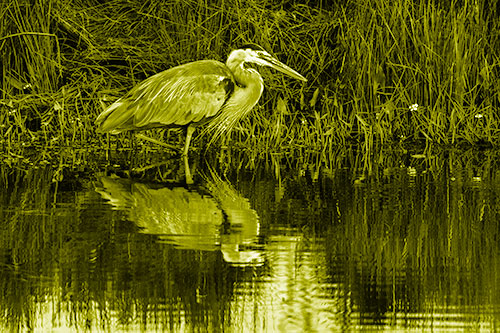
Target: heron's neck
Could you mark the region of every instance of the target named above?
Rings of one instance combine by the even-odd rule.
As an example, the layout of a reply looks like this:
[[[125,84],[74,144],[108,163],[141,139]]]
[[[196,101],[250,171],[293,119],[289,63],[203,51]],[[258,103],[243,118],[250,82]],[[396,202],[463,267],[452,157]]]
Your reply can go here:
[[[242,88],[254,85],[259,85],[263,84],[262,79],[259,74],[255,69],[249,68],[245,68],[244,63],[240,62],[233,62],[229,58],[226,64],[231,71],[236,82]]]
[[[259,73],[254,69],[250,68],[246,69],[242,66],[235,72],[233,72],[235,80],[238,85],[242,91],[245,91],[246,99],[246,105],[249,109],[248,111],[253,108],[260,98],[262,94],[264,87],[263,80]]]
[[[230,66],[235,63],[230,61],[231,57],[226,64],[233,74],[234,79],[237,85],[217,116],[210,122],[206,129],[207,132],[213,131],[211,143],[224,133],[231,130],[235,126],[237,122],[250,112],[257,103],[263,91],[264,86],[262,78],[256,70],[251,68],[245,69],[241,64]]]

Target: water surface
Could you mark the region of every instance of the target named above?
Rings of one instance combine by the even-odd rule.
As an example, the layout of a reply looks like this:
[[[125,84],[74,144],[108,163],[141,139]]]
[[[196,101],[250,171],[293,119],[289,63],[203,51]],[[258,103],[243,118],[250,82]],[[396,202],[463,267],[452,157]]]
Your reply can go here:
[[[28,167],[4,163],[0,169],[0,269],[2,289],[0,304],[3,329],[135,331],[248,331],[265,332],[358,330],[363,329],[496,330],[499,324],[500,294],[499,215],[500,173],[497,153],[492,151],[388,152],[368,157],[349,151],[338,151],[336,160],[328,163],[314,158],[290,162],[277,157],[261,162],[242,162],[233,157],[224,163],[197,162],[195,185],[187,186],[178,178],[170,177],[170,165],[141,175],[123,171],[123,166],[103,167],[101,162],[92,163],[91,157],[76,154],[57,165],[46,163]]]

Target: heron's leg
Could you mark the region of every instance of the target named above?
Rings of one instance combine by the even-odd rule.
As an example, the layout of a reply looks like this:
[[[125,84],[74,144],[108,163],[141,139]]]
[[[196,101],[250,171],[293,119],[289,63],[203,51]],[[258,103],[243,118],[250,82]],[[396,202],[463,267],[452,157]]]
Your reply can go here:
[[[192,176],[191,175],[189,163],[188,159],[188,155],[186,154],[187,155],[183,155],[185,170],[185,174],[186,184],[193,184]]]
[[[108,133],[106,133],[107,148],[106,151],[106,160],[108,163],[109,165],[109,160],[110,144],[110,134]]]
[[[186,138],[183,154],[185,156],[189,155],[188,154],[189,147],[192,136],[195,130],[195,127],[190,125],[189,125],[187,129]]]

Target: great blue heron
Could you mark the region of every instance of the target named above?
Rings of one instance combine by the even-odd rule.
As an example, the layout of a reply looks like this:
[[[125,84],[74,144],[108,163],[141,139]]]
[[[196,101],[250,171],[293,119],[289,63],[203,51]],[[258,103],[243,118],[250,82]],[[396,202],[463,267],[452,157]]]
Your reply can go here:
[[[158,127],[187,127],[187,132],[183,155],[187,156],[191,138],[196,127],[207,123],[206,131],[212,134],[211,142],[221,136],[224,132],[228,131],[256,105],[263,91],[263,79],[255,69],[245,66],[246,63],[253,63],[264,66],[269,66],[296,79],[307,81],[302,75],[279,61],[259,46],[252,44],[232,51],[225,64],[214,60],[201,60],[174,67],[147,78],[133,88],[125,95],[112,104],[98,116],[95,123],[99,125],[98,132],[116,134],[124,131],[148,129]]]

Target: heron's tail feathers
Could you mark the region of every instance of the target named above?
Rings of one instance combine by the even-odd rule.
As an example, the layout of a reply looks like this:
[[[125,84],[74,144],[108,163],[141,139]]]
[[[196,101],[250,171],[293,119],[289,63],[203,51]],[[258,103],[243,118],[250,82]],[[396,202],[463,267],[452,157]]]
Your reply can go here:
[[[120,133],[124,130],[126,130],[126,125],[130,120],[130,114],[127,110],[127,103],[120,100],[118,100],[101,113],[97,118],[95,122],[98,126],[97,132],[104,133],[116,134]]]

